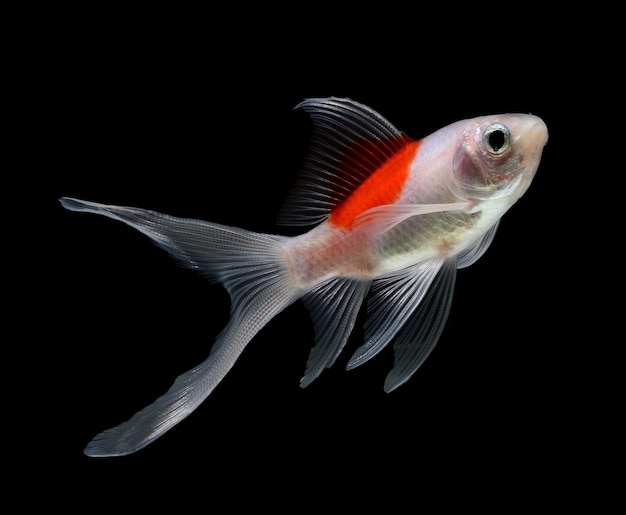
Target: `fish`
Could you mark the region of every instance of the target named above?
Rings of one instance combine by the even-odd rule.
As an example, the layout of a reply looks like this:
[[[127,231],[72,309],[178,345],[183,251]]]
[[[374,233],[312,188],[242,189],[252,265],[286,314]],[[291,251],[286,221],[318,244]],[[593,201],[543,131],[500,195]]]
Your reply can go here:
[[[307,98],[294,107],[307,113],[312,124],[309,145],[291,190],[278,213],[277,224],[294,229],[295,235],[269,234],[196,219],[176,217],[145,209],[104,204],[71,197],[60,197],[61,205],[71,211],[102,215],[131,226],[167,252],[179,265],[197,271],[202,278],[222,284],[231,298],[230,318],[199,365],[177,377],[169,390],[125,421],[94,436],[83,451],[90,457],[119,456],[134,453],[156,440],[195,410],[218,385],[256,334],[274,317],[299,300],[311,315],[314,342],[307,359],[300,386],[307,387],[338,359],[354,328],[359,314],[364,310],[363,339],[347,361],[346,370],[357,368],[390,346],[393,350],[393,364],[384,381],[384,391],[391,392],[408,381],[428,357],[439,340],[449,314],[458,270],[474,264],[488,249],[504,214],[529,189],[549,137],[545,122],[536,115],[520,113],[496,114],[460,120],[445,126],[420,139],[412,139],[371,108],[346,97]]]

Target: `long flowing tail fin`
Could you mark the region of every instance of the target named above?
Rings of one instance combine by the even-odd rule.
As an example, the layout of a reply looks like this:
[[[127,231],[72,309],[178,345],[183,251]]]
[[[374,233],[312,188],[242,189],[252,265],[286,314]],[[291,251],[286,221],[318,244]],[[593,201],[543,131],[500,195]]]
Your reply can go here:
[[[198,366],[179,376],[167,392],[124,422],[95,436],[85,449],[88,456],[113,456],[130,454],[144,447],[166,432],[192,412],[212,391],[230,369],[247,344],[265,324],[300,296],[300,292],[290,284],[282,245],[284,237],[258,233],[198,220],[177,218],[151,211],[134,208],[106,205],[64,197],[59,200],[64,207],[72,211],[96,213],[124,222],[148,236],[182,265],[196,270],[209,280],[221,282],[230,294],[232,302],[230,321],[217,338],[207,359]]]

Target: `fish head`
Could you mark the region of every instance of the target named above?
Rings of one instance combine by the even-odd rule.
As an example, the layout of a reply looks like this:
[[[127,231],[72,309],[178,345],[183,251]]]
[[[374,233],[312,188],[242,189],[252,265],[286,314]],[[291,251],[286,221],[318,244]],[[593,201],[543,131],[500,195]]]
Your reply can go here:
[[[527,190],[538,168],[543,149],[548,139],[547,127],[541,118],[530,114],[503,114],[491,116],[481,117],[466,121],[461,130],[461,140],[453,158],[453,171],[454,193],[463,198],[488,199],[500,198],[506,196],[515,201]]]

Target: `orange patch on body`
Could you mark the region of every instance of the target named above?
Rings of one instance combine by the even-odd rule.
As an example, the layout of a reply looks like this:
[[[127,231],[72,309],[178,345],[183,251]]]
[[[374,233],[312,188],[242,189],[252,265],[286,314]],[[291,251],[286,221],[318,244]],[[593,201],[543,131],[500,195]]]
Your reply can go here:
[[[356,217],[360,214],[369,209],[380,205],[391,204],[397,200],[409,174],[411,164],[420,144],[419,140],[409,142],[382,165],[373,173],[351,194],[332,210],[329,221],[337,226],[346,227],[351,227]]]

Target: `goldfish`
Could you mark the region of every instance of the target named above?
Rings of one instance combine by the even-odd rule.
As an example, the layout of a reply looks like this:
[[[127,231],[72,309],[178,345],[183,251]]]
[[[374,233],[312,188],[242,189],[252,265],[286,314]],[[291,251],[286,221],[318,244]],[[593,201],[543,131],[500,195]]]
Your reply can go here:
[[[384,391],[391,392],[407,381],[422,365],[439,340],[450,311],[457,271],[476,262],[490,246],[504,213],[526,192],[537,170],[549,135],[545,123],[535,115],[518,113],[490,115],[456,121],[420,139],[412,139],[371,108],[347,98],[307,98],[295,107],[308,112],[313,130],[300,172],[278,216],[278,224],[301,228],[292,236],[270,234],[194,219],[176,217],[144,209],[104,204],[67,197],[58,199],[67,210],[102,215],[127,224],[147,236],[182,266],[194,270],[209,281],[221,283],[231,297],[230,320],[216,338],[203,362],[176,378],[170,389],[126,421],[95,436],[84,449],[86,456],[123,456],[142,449],[183,420],[207,398],[233,366],[245,347],[268,322],[296,301],[301,301],[311,315],[314,340],[299,386],[306,387],[335,362],[348,341],[359,314],[365,308],[364,339],[347,362],[348,371],[366,362],[391,345],[395,362],[384,381]]]

